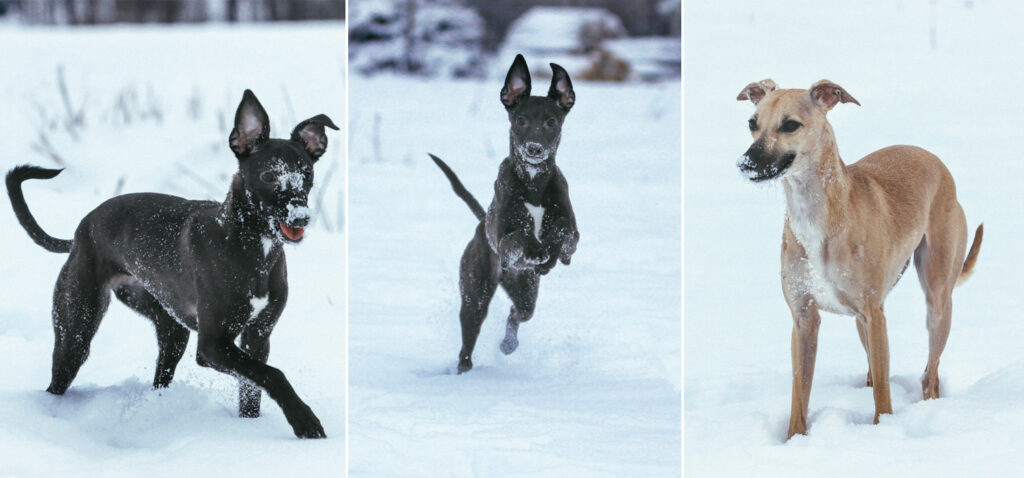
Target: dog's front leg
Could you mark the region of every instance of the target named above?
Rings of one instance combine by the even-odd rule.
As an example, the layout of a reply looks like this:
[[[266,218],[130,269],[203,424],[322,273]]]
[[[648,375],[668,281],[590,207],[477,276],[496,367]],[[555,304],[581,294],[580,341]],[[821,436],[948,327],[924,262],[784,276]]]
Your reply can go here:
[[[558,243],[559,248],[555,254],[563,264],[570,265],[571,257],[575,252],[580,235],[577,226],[574,211],[569,197],[567,181],[558,169],[548,191],[552,196],[559,217],[554,221],[552,229],[554,241]]]
[[[804,296],[789,303],[794,321],[791,346],[793,375],[791,413],[787,439],[797,434],[806,434],[810,394],[815,364],[820,317],[817,307],[810,297]]]
[[[200,330],[198,354],[206,363],[218,370],[250,381],[267,392],[281,407],[286,419],[293,428],[295,435],[301,438],[325,438],[326,436],[319,420],[308,406],[302,401],[281,371],[249,356],[235,345],[230,336],[214,334],[205,334]]]
[[[547,234],[541,239],[545,250],[550,257],[546,262],[538,266],[536,270],[539,274],[544,275],[548,273],[556,264],[560,260],[564,265],[569,265],[571,261],[571,256],[574,254],[579,237],[579,233],[575,230],[575,226],[573,222],[570,218],[562,216],[553,221]]]
[[[889,380],[889,354],[886,321],[882,308],[878,305],[869,307],[866,313],[857,317],[858,321],[865,320],[867,327],[869,358],[869,371],[871,375],[875,407],[874,424],[879,424],[880,414],[892,414]]]
[[[530,233],[524,230],[517,230],[501,237],[498,246],[498,253],[500,257],[502,268],[523,269],[531,269],[548,261],[550,257],[540,242]]]
[[[285,262],[283,256],[271,272],[267,306],[260,312],[256,319],[243,330],[240,343],[242,350],[252,358],[266,364],[270,350],[269,337],[286,304],[288,291]],[[262,390],[247,379],[239,378],[239,416],[244,417],[254,418],[260,415]]]
[[[248,356],[265,364],[269,355],[269,331],[265,332],[256,327],[250,327],[243,331],[241,338],[241,348]],[[238,395],[239,405],[239,416],[249,418],[255,418],[260,416],[262,390],[252,382],[244,378],[239,378],[239,391]]]

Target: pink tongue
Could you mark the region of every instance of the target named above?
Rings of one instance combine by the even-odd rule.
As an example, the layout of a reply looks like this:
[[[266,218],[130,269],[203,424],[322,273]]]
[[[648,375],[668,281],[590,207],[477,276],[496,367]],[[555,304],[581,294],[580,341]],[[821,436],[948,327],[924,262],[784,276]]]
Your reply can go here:
[[[287,227],[282,221],[279,225],[282,232],[286,237],[293,241],[300,240],[304,232],[304,229],[300,227],[295,228]]]

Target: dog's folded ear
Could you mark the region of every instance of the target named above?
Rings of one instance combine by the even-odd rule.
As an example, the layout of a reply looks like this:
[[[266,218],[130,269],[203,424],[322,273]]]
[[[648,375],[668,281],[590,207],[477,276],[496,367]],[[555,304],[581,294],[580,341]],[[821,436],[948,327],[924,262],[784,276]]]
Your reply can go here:
[[[765,79],[758,82],[754,82],[747,85],[739,94],[736,99],[740,101],[750,100],[753,104],[757,105],[768,93],[775,90],[777,86],[773,80],[769,79]]]
[[[523,99],[530,96],[531,90],[531,79],[527,64],[524,58],[521,54],[517,54],[515,59],[507,74],[504,85],[501,90],[500,95],[501,102],[508,109],[516,105]]]
[[[575,95],[569,75],[561,66],[551,63],[552,73],[552,81],[547,96],[556,101],[559,107],[567,111],[571,109],[575,102]]]
[[[241,158],[251,155],[259,149],[262,144],[268,140],[270,128],[268,115],[252,91],[247,89],[244,93],[235,115],[234,127],[229,137],[229,144],[236,157]]]
[[[335,130],[339,129],[327,115],[320,114],[301,122],[293,129],[290,139],[301,143],[306,151],[312,156],[315,161],[324,154],[328,141],[325,132],[325,126]]]
[[[853,103],[860,106],[860,103],[842,87],[828,80],[823,79],[813,84],[808,91],[811,97],[818,106],[830,109],[839,103]]]

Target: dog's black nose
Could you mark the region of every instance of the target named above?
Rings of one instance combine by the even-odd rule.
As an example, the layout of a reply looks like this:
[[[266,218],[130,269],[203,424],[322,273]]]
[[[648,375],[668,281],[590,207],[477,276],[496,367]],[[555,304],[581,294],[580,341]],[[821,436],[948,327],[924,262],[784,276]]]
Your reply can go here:
[[[527,144],[527,153],[532,156],[538,156],[542,154],[543,148],[539,144],[533,143]]]

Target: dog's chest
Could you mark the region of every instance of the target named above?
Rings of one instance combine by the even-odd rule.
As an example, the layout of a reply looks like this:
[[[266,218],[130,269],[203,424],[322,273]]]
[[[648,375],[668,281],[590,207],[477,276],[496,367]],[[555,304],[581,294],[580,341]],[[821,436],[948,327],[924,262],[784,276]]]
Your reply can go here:
[[[545,211],[545,207],[538,205],[534,205],[528,202],[523,202],[524,205],[527,211],[529,217],[532,222],[532,230],[534,235],[537,240],[540,240],[540,235],[543,218]]]
[[[793,292],[811,295],[820,309],[834,313],[848,315],[854,312],[840,299],[845,295],[844,285],[849,276],[850,272],[837,267],[838,261],[835,260],[835,254],[830,254],[828,241],[822,227],[800,220],[808,218],[795,218],[790,215],[788,225],[796,240],[804,251],[805,255],[784,263],[783,277],[786,285]]]

